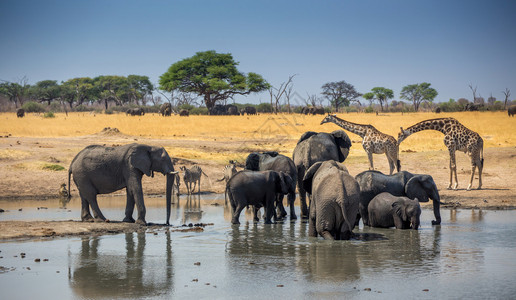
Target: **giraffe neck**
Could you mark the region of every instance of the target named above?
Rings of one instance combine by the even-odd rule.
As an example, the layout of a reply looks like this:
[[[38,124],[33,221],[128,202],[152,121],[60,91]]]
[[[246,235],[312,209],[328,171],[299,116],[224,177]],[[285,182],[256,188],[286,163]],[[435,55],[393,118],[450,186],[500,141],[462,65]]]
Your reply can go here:
[[[341,127],[346,130],[358,135],[363,138],[366,134],[369,125],[366,125],[358,124],[346,121],[335,116],[330,116],[332,117],[328,120],[330,121]]]
[[[405,131],[410,135],[410,134],[425,130],[435,130],[441,132],[446,135],[451,125],[453,125],[458,122],[455,119],[451,118],[444,118],[442,119],[434,119],[422,121],[411,126],[406,129]]]

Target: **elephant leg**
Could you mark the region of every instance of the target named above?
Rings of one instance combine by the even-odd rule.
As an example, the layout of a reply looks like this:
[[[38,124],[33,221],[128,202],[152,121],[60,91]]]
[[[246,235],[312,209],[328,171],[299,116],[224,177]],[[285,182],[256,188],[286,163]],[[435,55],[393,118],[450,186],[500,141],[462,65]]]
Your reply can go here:
[[[287,216],[287,213],[283,205],[283,201],[284,195],[282,194],[277,194],[276,200],[277,210],[277,215],[278,215],[280,219],[282,219]]]
[[[134,200],[133,201],[135,202],[138,213],[138,217],[137,218],[136,223],[141,225],[145,225],[147,224],[145,220],[146,213],[146,209],[144,204],[144,200],[141,181],[141,175],[140,177],[134,178],[130,178],[128,183],[128,187],[130,190]]]
[[[123,220],[123,222],[134,223],[135,221],[133,217],[132,216],[134,211],[135,203],[134,197],[131,192],[129,188],[126,188],[126,194],[127,194],[126,198],[126,202],[125,217]]]
[[[316,208],[315,203],[312,203],[311,207],[310,205],[310,211],[308,229],[308,236],[311,237],[317,237],[316,222]]]
[[[307,206],[306,197],[306,192],[303,188],[303,183],[302,179],[304,178],[304,172],[303,168],[298,168],[298,189],[300,202],[301,210],[301,218],[306,219],[309,215],[309,211]]]
[[[257,217],[258,213],[258,212],[260,208],[256,206],[253,205],[252,207],[253,211],[253,220],[256,222],[260,221],[259,220],[258,215]]]
[[[242,210],[243,210],[245,206],[240,203],[240,200],[242,199],[235,199],[235,201],[239,201],[238,202],[235,209],[234,210],[232,220],[232,224],[240,224],[239,219],[240,214]]]
[[[288,194],[287,199],[288,204],[290,207],[290,219],[292,220],[297,219],[297,217],[295,211],[295,204],[294,206],[295,200],[295,192],[293,193]]]
[[[94,219],[93,218],[90,212],[90,207],[89,203],[87,199],[81,195],[81,207],[82,205],[81,212],[81,220],[84,222],[93,222]]]
[[[265,206],[264,208],[266,212],[265,215],[265,224],[272,224],[272,222],[271,220],[274,214],[274,204],[276,199],[276,195],[275,193],[271,193],[271,194],[266,196],[265,202]]]
[[[371,226],[369,221],[369,217],[367,208],[366,207],[363,203],[359,203],[359,210],[360,216],[362,219],[362,223],[363,221],[364,226]]]
[[[338,232],[337,231],[338,240],[348,240],[350,239],[352,235],[352,231],[348,226],[346,222],[342,222],[342,223]]]
[[[97,196],[95,193],[95,196],[94,194],[89,202],[93,212],[94,219],[97,223],[97,221],[101,222],[103,221],[107,221],[100,209],[97,202]]]

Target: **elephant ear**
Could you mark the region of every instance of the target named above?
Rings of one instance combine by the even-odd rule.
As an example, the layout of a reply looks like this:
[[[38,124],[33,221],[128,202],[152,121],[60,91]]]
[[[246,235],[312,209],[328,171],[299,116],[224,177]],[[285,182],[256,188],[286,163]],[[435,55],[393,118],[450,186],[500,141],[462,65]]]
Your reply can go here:
[[[405,186],[405,193],[408,198],[413,199],[417,198],[420,202],[427,202],[429,201],[429,197],[422,184],[421,183],[421,176],[417,175],[416,175],[411,178],[410,178]]]
[[[403,201],[401,200],[396,200],[392,205],[392,207],[394,211],[403,221],[407,221],[407,216],[406,212],[404,208]]]
[[[137,146],[139,147],[135,147],[129,158],[129,164],[133,167],[139,170],[145,174],[145,175],[150,176],[152,175],[151,167],[152,163],[151,160],[151,156],[148,148],[147,147]]]
[[[310,194],[312,194],[312,184],[313,178],[315,174],[322,164],[322,162],[318,162],[314,164],[305,172],[305,174],[303,180],[303,189],[309,193]]]
[[[342,130],[336,130],[331,133],[331,134],[334,138],[336,144],[339,149],[339,162],[343,162],[347,157],[349,153],[349,150],[351,146],[351,141],[347,134]]]
[[[288,194],[289,192],[289,187],[287,184],[287,179],[285,178],[289,175],[287,175],[283,172],[279,172],[278,174],[279,180],[279,186],[282,194]]]
[[[313,136],[318,134],[317,132],[309,131],[302,134],[302,135],[298,141],[296,145],[307,139],[308,139]]]
[[[245,166],[245,168],[246,170],[259,171],[259,162],[260,158],[258,153],[250,153],[246,159]]]

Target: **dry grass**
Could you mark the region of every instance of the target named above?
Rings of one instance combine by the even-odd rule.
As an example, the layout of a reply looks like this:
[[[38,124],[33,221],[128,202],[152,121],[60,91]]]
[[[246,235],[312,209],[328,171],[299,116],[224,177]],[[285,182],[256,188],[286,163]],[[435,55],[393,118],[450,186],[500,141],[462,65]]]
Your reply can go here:
[[[286,115],[278,115],[264,114],[256,116],[218,116],[162,117],[156,114],[148,114],[144,116],[127,116],[123,114],[115,114],[111,115],[83,113],[71,113],[67,116],[59,112],[54,119],[45,118],[41,115],[29,114],[23,118],[17,118],[15,113],[0,113],[0,136],[6,135],[32,137],[45,137],[82,136],[98,133],[105,127],[118,128],[123,134],[160,139],[175,139],[201,141],[222,141],[232,145],[240,144],[250,149],[254,147],[265,150],[277,150],[290,155],[300,135],[307,131],[323,131],[330,132],[340,128],[333,124],[319,125],[324,116]],[[440,117],[454,117],[467,127],[479,133],[484,139],[484,147],[497,147],[516,146],[516,136],[513,131],[516,126],[516,118],[509,118],[505,112],[461,112],[459,113],[412,113],[408,114],[392,113],[376,115],[359,113],[339,114],[339,117],[352,122],[373,125],[379,130],[396,138],[401,126],[405,128],[422,120]],[[445,150],[442,133],[434,131],[424,131],[413,135],[401,144],[400,151],[418,151]],[[226,161],[239,155],[233,151],[215,152],[207,148],[190,148],[167,149],[179,157],[220,161]],[[359,143],[353,143],[352,153],[361,156],[365,154]],[[361,142],[361,137],[347,132],[353,142]],[[0,153],[0,157],[23,155],[22,153]]]

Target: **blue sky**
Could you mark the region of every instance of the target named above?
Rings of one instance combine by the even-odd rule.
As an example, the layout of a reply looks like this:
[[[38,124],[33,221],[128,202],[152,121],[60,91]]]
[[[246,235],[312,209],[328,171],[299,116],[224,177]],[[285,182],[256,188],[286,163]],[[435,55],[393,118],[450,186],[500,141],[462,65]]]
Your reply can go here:
[[[327,82],[344,80],[354,85],[358,91],[364,93],[377,85],[393,89],[397,100],[404,85],[429,81],[439,94],[436,101],[445,101],[465,97],[471,100],[472,96],[468,85],[477,86],[480,95],[487,99],[491,95],[503,101],[502,91],[508,88],[512,91],[512,99],[516,99],[516,1],[509,0],[461,1],[378,0],[328,1],[195,1],[126,0],[52,1],[0,0],[0,80],[16,81],[26,76],[31,84],[48,79],[62,81],[76,77],[94,77],[100,75],[148,75],[154,84],[170,65],[199,51],[212,50],[222,53],[232,53],[241,71],[259,73],[274,86],[278,86],[295,73],[294,88],[301,96],[320,93],[322,85]],[[236,100],[240,102],[268,102],[268,92]]]

